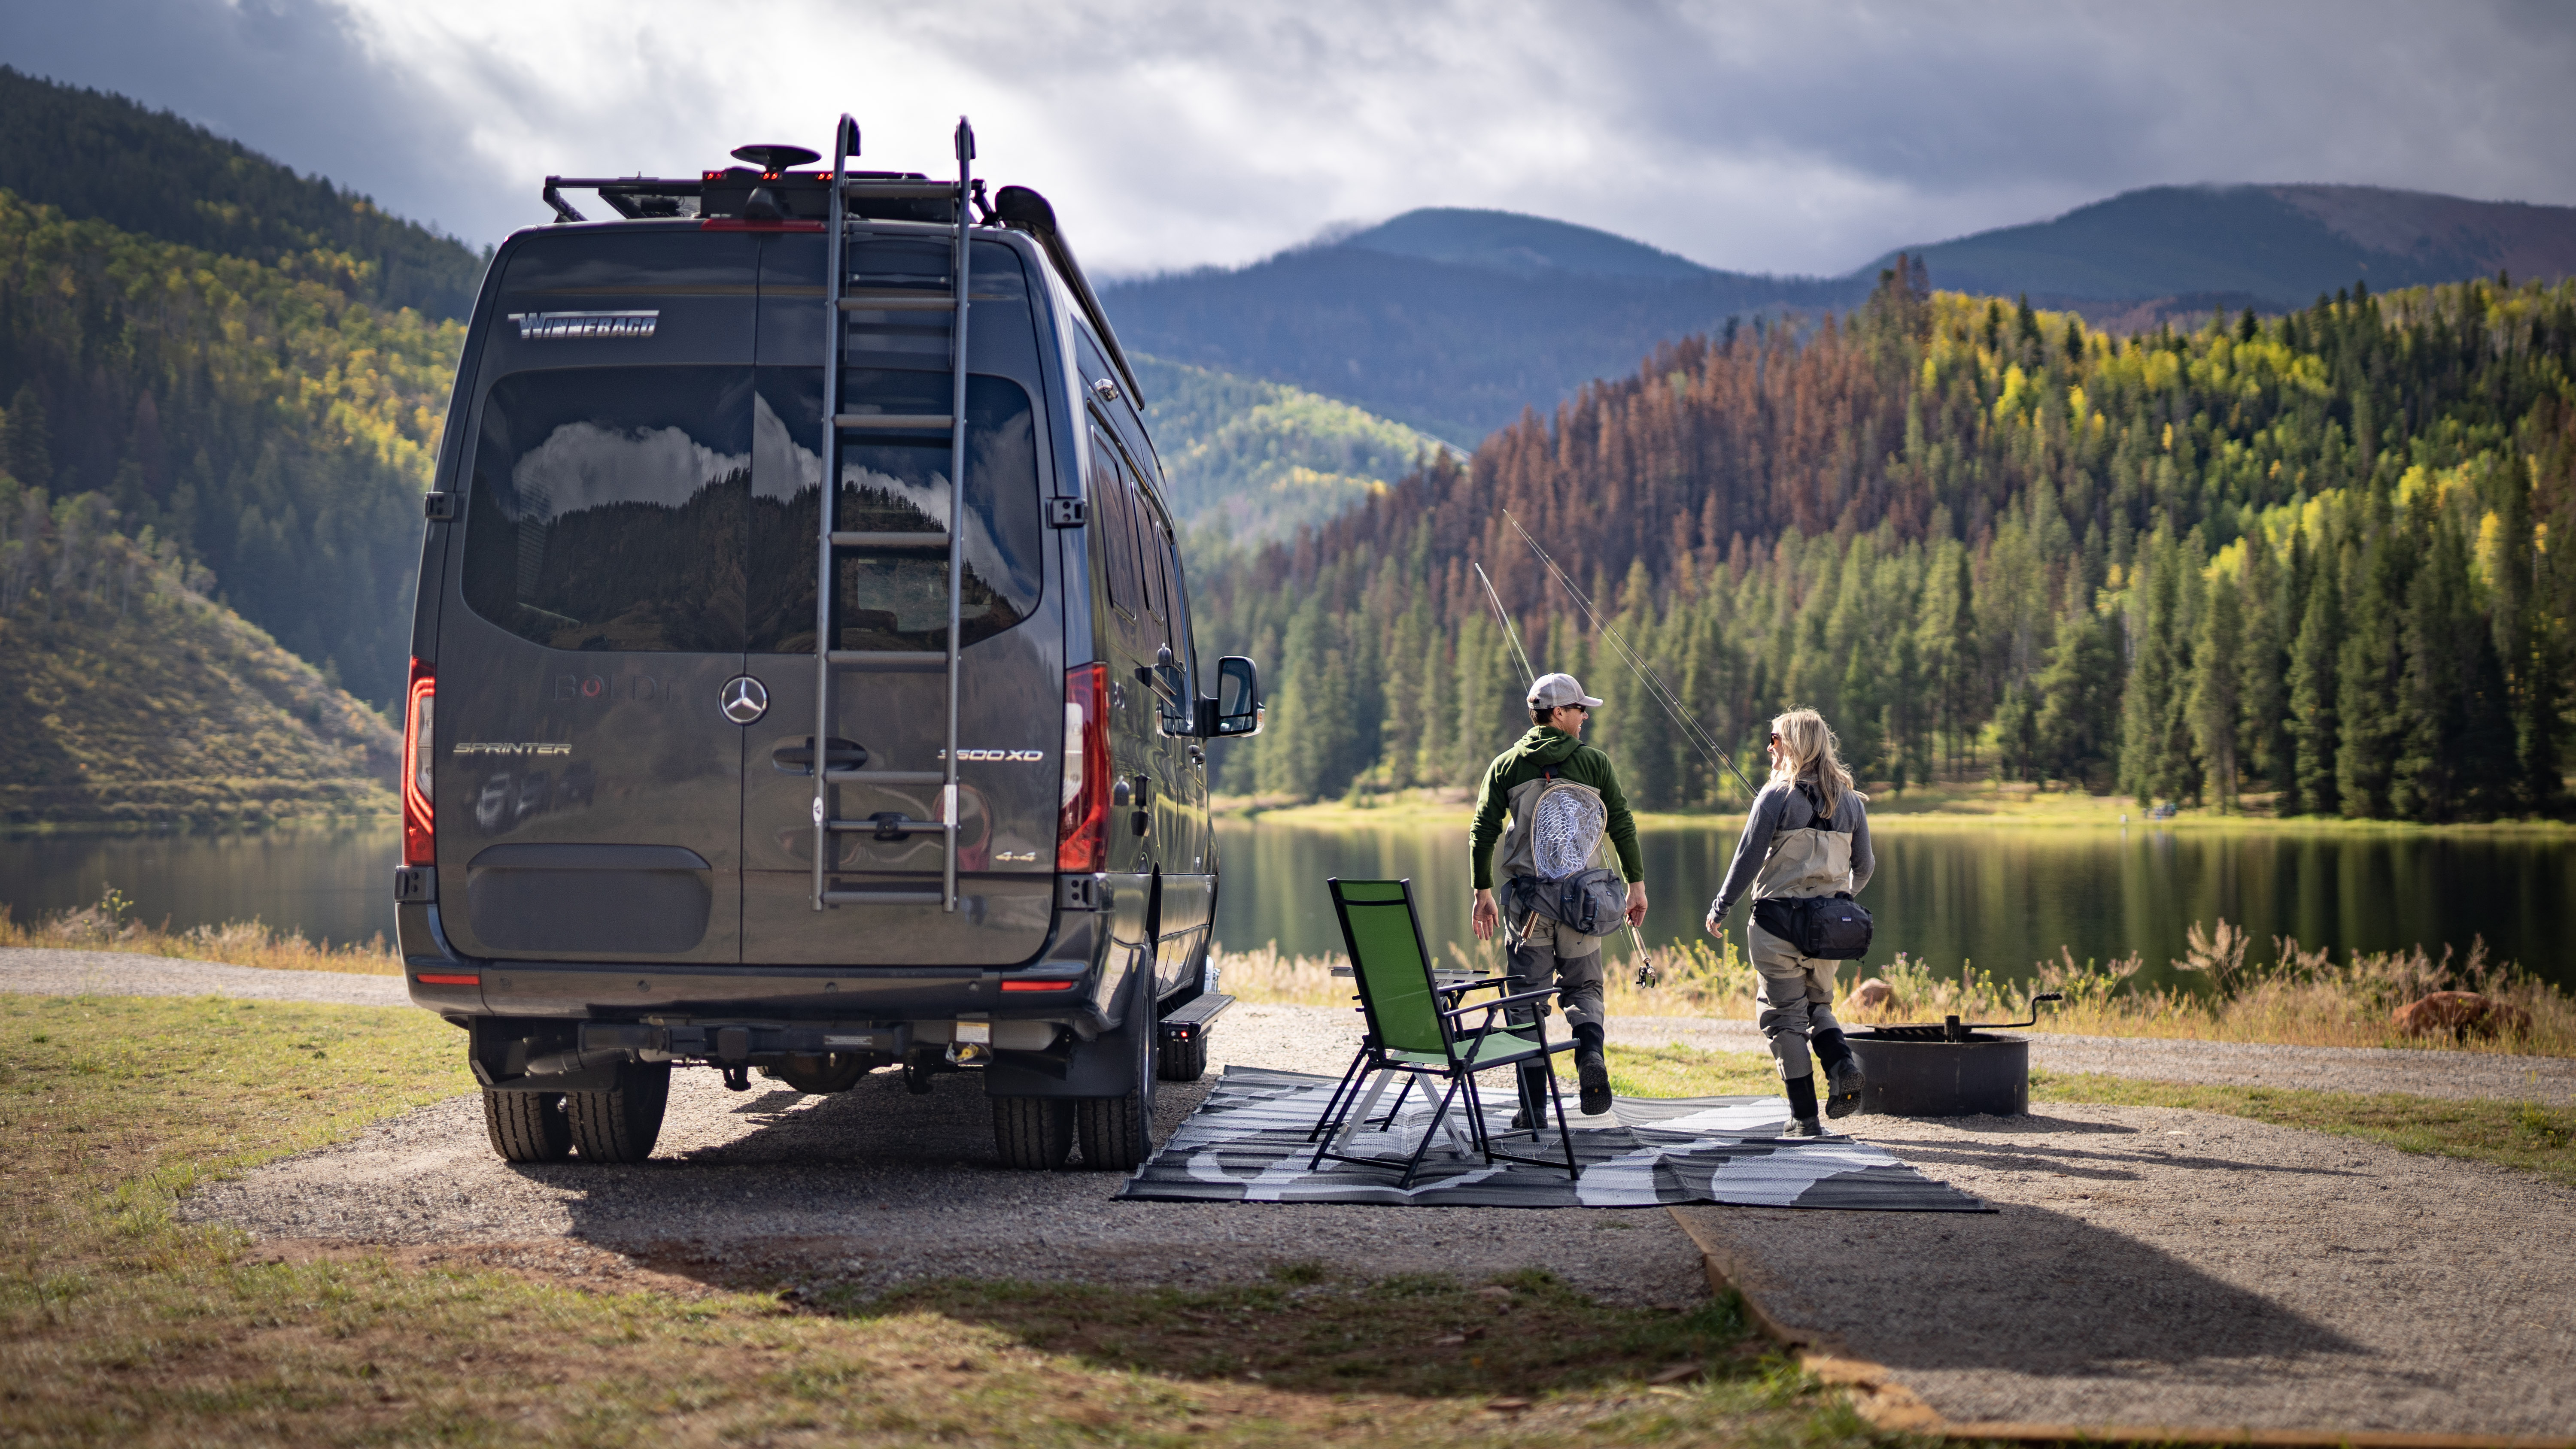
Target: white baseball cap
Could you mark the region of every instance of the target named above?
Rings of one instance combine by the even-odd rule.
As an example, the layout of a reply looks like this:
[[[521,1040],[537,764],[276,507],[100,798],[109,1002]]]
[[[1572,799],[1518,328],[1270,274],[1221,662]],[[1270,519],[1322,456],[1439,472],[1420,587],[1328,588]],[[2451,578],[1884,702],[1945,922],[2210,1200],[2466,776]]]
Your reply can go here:
[[[1599,708],[1605,701],[1587,696],[1576,678],[1564,673],[1551,673],[1534,680],[1527,697],[1527,704],[1534,709],[1550,709],[1578,704],[1591,708]]]

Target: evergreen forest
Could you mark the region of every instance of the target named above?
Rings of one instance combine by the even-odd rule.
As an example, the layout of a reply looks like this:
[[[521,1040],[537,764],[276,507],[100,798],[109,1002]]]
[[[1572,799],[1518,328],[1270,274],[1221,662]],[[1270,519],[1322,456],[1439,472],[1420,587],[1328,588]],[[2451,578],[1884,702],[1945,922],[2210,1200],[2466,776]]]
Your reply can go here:
[[[213,594],[360,697],[385,706],[401,694],[421,505],[464,326],[365,302],[370,259],[316,248],[265,262],[145,236],[0,192],[0,466],[38,499],[97,495],[109,510],[102,524],[154,554],[173,544]],[[51,506],[40,501],[0,521],[0,575],[21,602],[50,586],[33,571]]]
[[[1609,748],[1641,808],[1740,808],[1745,789],[1690,745],[1619,656],[1623,643],[1756,778],[1768,718],[1796,704],[1824,711],[1857,774],[1880,790],[1945,779],[2004,777],[2226,809],[2443,822],[2560,810],[2569,616],[2576,576],[2556,559],[2576,521],[2576,284],[2515,285],[2505,277],[2377,295],[2359,287],[2274,318],[2214,313],[2205,326],[2112,336],[2067,313],[1930,290],[1921,262],[1899,259],[1860,308],[1802,329],[1738,325],[1661,349],[1632,376],[1590,385],[1546,418],[1529,412],[1463,460],[1441,456],[1343,516],[1200,574],[1201,649],[1251,652],[1268,671],[1272,728],[1222,753],[1218,790],[1299,798],[1474,782],[1492,754],[1527,726],[1519,666],[1470,564],[1483,564],[1536,669],[1572,670],[1607,701],[1587,737]],[[1511,520],[1546,546],[1598,617],[1544,569]]]

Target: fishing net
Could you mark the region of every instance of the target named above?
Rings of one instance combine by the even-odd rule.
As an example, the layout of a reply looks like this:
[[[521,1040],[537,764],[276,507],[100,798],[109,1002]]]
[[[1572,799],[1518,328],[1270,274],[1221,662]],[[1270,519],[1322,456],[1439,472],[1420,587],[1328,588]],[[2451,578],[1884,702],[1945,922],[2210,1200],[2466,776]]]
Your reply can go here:
[[[1542,794],[1533,811],[1532,836],[1534,863],[1540,876],[1553,881],[1589,868],[1606,824],[1606,812],[1598,797],[1585,790],[1552,789]]]

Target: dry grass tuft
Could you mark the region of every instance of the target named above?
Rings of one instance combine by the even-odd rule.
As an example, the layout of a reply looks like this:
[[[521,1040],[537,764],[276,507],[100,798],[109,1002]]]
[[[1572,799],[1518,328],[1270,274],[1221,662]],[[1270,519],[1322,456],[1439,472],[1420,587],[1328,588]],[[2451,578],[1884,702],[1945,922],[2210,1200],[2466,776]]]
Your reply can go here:
[[[2472,945],[2464,955],[2452,949],[2349,953],[2342,961],[2284,936],[2268,958],[2254,958],[2246,932],[2223,920],[2210,927],[2192,926],[2186,958],[2172,963],[2184,984],[2153,989],[2138,985],[2144,958],[2078,962],[2062,947],[2059,960],[2038,962],[2029,980],[2000,980],[1987,971],[1946,972],[1901,953],[1887,966],[1843,971],[1838,1014],[1851,1025],[1936,1021],[1953,1014],[1972,1021],[2021,1020],[2033,994],[2057,991],[2067,999],[2044,1010],[2042,1030],[2104,1035],[2344,1047],[2398,1047],[2576,1056],[2576,996]],[[1631,955],[1612,938],[1607,1005],[1613,1015],[1753,1020],[1756,979],[1733,936],[1722,942],[1697,940],[1645,951],[1662,978],[1652,989],[1635,986]],[[1284,956],[1273,943],[1253,952],[1220,952],[1224,989],[1249,1001],[1339,1006],[1352,998],[1350,981],[1330,975],[1344,958]],[[2440,990],[2474,991],[2521,1010],[2529,1028],[2490,1040],[2406,1037],[2391,1021],[2397,1008]],[[1449,945],[1454,964],[1487,972],[1503,970],[1499,948]],[[1883,1007],[1852,1004],[1851,990],[1874,975],[1894,992]]]
[[[0,946],[116,951],[271,969],[323,971],[396,976],[403,974],[399,956],[380,933],[361,945],[316,941],[297,933],[280,931],[256,919],[171,931],[165,922],[157,927],[132,919],[133,905],[112,887],[94,904],[40,919],[30,926],[17,923],[7,905],[0,903]]]

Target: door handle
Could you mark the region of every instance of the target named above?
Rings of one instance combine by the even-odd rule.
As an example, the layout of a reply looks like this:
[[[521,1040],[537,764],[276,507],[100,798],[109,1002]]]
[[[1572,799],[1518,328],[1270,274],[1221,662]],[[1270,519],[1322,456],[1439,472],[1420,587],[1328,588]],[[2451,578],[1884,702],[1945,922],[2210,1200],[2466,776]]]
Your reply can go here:
[[[783,773],[809,777],[813,771],[814,754],[812,737],[792,737],[773,748],[771,755],[774,768]],[[863,768],[869,760],[869,752],[857,743],[834,737],[826,737],[823,760],[827,769]]]

